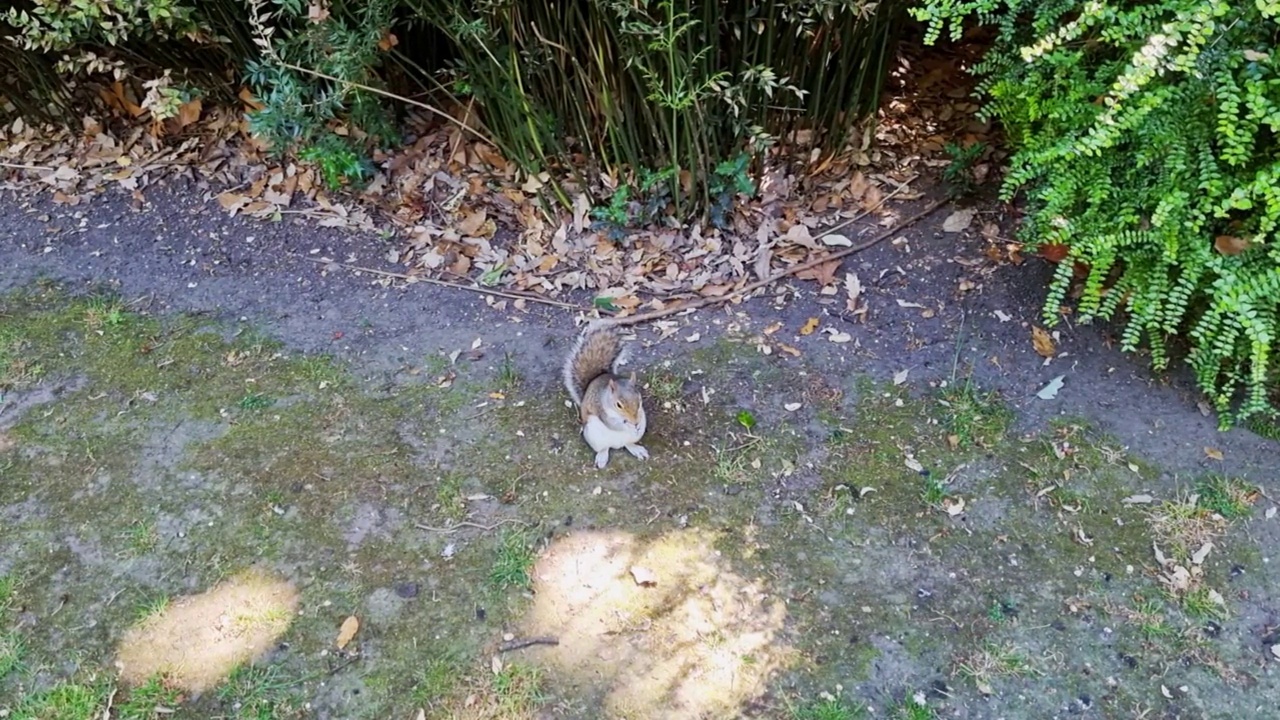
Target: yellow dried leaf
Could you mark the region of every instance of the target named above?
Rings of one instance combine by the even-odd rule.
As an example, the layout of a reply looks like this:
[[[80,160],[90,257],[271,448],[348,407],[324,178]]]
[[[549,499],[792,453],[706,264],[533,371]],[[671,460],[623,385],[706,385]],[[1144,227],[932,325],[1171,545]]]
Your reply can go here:
[[[342,624],[336,640],[336,645],[338,649],[343,649],[348,645],[358,632],[360,625],[358,618],[354,616],[349,616]]]
[[[819,324],[819,318],[815,317],[810,317],[800,330],[800,334],[803,336],[807,336],[813,333],[817,328]]]
[[[1222,451],[1216,448],[1210,447],[1205,447],[1204,450],[1205,455],[1211,459],[1218,461],[1224,460],[1224,455]]]
[[[1037,326],[1032,326],[1032,341],[1036,352],[1043,357],[1048,358],[1054,357],[1056,353],[1055,345],[1052,338],[1046,330]]]
[[[224,192],[217,196],[218,202],[224,210],[231,211],[238,209],[247,203],[249,199],[243,195],[229,192]]]

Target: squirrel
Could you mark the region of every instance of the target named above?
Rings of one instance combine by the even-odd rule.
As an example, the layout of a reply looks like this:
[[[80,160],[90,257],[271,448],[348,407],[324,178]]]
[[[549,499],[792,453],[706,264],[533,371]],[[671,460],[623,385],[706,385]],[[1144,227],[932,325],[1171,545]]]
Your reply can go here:
[[[578,338],[566,360],[563,369],[564,384],[578,409],[583,438],[595,452],[595,465],[600,470],[608,464],[610,450],[623,448],[642,461],[649,457],[648,450],[639,444],[646,429],[646,415],[634,371],[627,377],[619,376],[617,366],[625,361],[625,349],[617,329],[601,321],[589,325]]]

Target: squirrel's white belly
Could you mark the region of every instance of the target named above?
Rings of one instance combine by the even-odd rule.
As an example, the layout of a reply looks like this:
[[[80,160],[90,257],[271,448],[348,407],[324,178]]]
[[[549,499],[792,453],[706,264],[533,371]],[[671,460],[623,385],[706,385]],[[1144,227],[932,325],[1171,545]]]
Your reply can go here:
[[[592,414],[583,426],[582,432],[587,443],[597,452],[604,449],[619,449],[638,443],[643,436],[644,428],[643,424],[635,431],[627,429],[619,430],[612,429],[596,416]]]

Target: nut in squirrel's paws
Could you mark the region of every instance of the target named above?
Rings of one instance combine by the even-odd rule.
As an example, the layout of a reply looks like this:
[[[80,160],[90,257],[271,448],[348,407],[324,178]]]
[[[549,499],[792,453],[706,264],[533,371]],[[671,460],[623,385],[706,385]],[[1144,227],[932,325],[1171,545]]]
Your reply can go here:
[[[627,445],[626,449],[635,457],[642,460],[647,460],[650,456],[648,450],[642,446],[637,444]]]

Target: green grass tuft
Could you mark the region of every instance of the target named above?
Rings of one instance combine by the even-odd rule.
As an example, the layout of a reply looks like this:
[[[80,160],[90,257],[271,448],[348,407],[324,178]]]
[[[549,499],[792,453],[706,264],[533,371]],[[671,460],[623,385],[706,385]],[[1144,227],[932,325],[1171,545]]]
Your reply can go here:
[[[524,533],[517,531],[508,531],[503,534],[500,540],[495,561],[490,573],[490,582],[498,588],[514,587],[527,588],[531,582],[530,572],[534,559],[534,552]]]
[[[854,706],[839,698],[828,697],[821,700],[813,701],[797,706],[791,707],[789,711],[789,720],[861,720],[867,717],[865,709],[859,706]]]
[[[1229,520],[1247,517],[1252,511],[1251,498],[1258,489],[1239,480],[1217,476],[1202,478],[1196,485],[1196,491],[1199,496],[1197,504]]]

